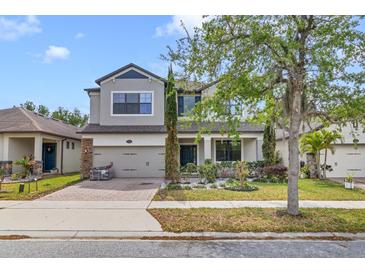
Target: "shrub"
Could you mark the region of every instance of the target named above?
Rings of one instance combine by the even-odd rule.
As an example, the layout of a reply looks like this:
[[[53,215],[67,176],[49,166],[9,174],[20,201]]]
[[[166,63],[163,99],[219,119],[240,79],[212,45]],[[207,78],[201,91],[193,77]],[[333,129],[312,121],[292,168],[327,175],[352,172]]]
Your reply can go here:
[[[267,179],[271,180],[273,182],[283,182],[287,180],[287,167],[281,164],[277,164],[275,165],[266,166],[263,168],[263,172]]]
[[[11,173],[11,180],[14,181],[18,180],[19,176],[17,173],[13,173],[12,175]]]
[[[217,177],[217,169],[215,165],[211,163],[206,163],[204,164],[199,166],[198,169],[199,176],[200,180],[204,183],[214,183]]]
[[[213,184],[209,187],[212,189],[217,189],[218,188],[217,184]]]
[[[303,165],[300,169],[301,176],[304,178],[308,178],[310,177],[310,173],[309,166],[307,165]]]
[[[247,164],[249,172],[249,176],[252,177],[258,177],[262,176],[262,169],[265,165],[265,161],[259,160],[261,161],[255,161],[247,162]]]
[[[194,186],[193,187],[193,188],[202,189],[206,189],[206,186],[204,185],[198,184]]]
[[[166,188],[168,190],[182,190],[182,186],[179,184],[173,183],[171,183],[167,185]]]
[[[217,171],[217,177],[222,178],[234,178],[235,176],[235,163],[231,161],[225,161],[217,164],[216,163]]]
[[[197,165],[193,163],[189,163],[185,165],[185,172],[186,172],[191,175],[192,173],[196,173],[197,171]]]

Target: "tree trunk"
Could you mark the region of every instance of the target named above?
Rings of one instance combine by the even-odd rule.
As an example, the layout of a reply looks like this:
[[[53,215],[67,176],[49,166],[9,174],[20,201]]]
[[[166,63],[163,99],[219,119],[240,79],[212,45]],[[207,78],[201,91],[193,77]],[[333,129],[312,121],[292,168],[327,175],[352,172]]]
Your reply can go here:
[[[327,159],[327,151],[329,150],[325,149],[325,155],[324,162],[323,175],[323,179],[326,179],[326,173]]]
[[[320,152],[317,152],[316,155],[316,161],[317,171],[317,175],[318,179],[321,179],[321,172],[320,157]]]
[[[289,151],[289,159],[288,182],[288,203],[287,210],[290,215],[300,215],[299,208],[298,186],[299,168],[300,170],[299,153],[300,155],[299,146],[299,131],[301,123],[301,94],[299,90],[299,83],[297,82],[293,83],[292,90],[293,90],[292,95],[291,110],[290,114],[289,137],[288,149]]]

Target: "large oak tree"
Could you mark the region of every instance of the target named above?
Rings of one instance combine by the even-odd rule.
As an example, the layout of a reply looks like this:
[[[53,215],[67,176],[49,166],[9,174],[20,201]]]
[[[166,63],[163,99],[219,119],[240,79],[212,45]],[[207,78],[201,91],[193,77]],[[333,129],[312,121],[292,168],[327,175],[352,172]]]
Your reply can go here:
[[[208,82],[219,80],[215,95],[203,101],[195,110],[194,119],[198,121],[206,119],[225,119],[229,126],[229,133],[233,134],[240,118],[229,113],[225,103],[233,99],[244,109],[246,119],[251,120],[276,115],[278,122],[289,134],[288,214],[299,215],[298,186],[299,162],[299,136],[301,127],[309,121],[315,119],[317,123],[337,123],[341,125],[350,122],[357,123],[364,120],[365,101],[364,96],[365,36],[359,27],[361,18],[345,16],[217,16],[206,18],[202,28],[195,29],[194,33],[177,41],[176,47],[169,47],[169,52],[166,57],[181,68],[186,78]]]

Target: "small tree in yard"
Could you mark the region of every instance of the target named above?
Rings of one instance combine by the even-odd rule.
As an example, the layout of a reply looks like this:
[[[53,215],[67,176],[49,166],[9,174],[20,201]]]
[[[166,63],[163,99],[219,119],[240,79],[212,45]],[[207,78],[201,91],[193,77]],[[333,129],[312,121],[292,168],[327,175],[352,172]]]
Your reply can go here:
[[[240,182],[240,185],[243,189],[243,187],[248,186],[247,181],[245,184],[245,181],[248,175],[249,175],[249,171],[247,163],[244,161],[237,161],[235,165],[236,171],[236,175]]]
[[[288,134],[289,165],[288,172],[288,214],[299,215],[298,179],[300,166],[299,159],[299,139],[301,127],[312,120],[322,123],[335,123],[341,125],[351,122],[365,122],[364,110],[365,100],[364,84],[365,72],[365,34],[359,28],[361,18],[349,16],[304,16],[221,16],[207,17],[201,28],[195,28],[194,34],[187,33],[186,37],[178,40],[176,49],[169,48],[167,59],[181,67],[185,78],[209,82],[218,81],[216,93],[211,97],[203,101],[194,111],[193,116],[197,123],[208,119],[223,120],[227,122],[229,135],[237,135],[237,128],[241,118],[226,112],[226,102],[233,100],[245,110],[246,120],[257,121],[263,116],[269,117],[274,114],[278,116],[278,123]],[[275,107],[268,107],[266,101],[275,102]]]
[[[176,90],[174,86],[174,78],[172,68],[170,65],[168,75],[168,79],[166,95],[165,125],[167,130],[167,136],[165,148],[166,151],[165,156],[165,176],[173,182],[175,183],[180,181],[179,164],[178,159],[179,147],[177,135],[177,97]]]

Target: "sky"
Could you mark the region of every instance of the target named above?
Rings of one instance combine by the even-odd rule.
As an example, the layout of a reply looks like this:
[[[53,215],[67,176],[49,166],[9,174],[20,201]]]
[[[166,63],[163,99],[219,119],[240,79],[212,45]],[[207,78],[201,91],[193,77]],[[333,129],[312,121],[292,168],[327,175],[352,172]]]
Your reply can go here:
[[[166,54],[168,45],[174,47],[177,39],[181,38],[184,32],[180,22],[183,21],[188,31],[192,31],[194,27],[201,27],[202,17],[189,15],[181,16],[173,16],[7,16],[0,16],[0,109],[17,106],[28,100],[33,101],[36,105],[42,104],[47,106],[52,111],[61,106],[71,110],[77,108],[87,115],[89,111],[89,100],[84,88],[96,87],[95,80],[129,63],[134,63],[162,77],[166,77],[168,64],[161,60],[160,54]],[[363,21],[359,29],[365,30],[365,25]]]
[[[0,16],[0,109],[16,106],[28,100],[33,101],[36,105],[43,104],[53,110],[60,106],[70,109],[78,108],[84,113],[89,113],[89,100],[84,88],[96,87],[95,80],[129,63],[134,63],[163,77],[167,76],[167,65],[159,56],[167,52],[167,45],[174,46],[176,40],[182,36],[183,30],[180,25],[181,19],[189,30],[201,25],[201,16],[36,16]]]

